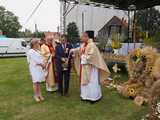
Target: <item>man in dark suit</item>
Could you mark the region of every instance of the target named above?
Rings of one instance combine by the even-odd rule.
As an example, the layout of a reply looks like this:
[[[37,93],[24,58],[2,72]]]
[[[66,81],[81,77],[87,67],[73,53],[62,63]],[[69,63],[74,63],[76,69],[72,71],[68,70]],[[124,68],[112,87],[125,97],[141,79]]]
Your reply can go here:
[[[55,50],[56,51],[55,53],[56,63],[55,61],[56,66],[56,70],[58,83],[58,92],[62,95],[68,96],[66,95],[68,95],[69,87],[70,76],[71,66],[71,59],[70,50],[72,47],[72,45],[68,42],[67,35],[62,35],[61,38],[60,43],[57,43]]]

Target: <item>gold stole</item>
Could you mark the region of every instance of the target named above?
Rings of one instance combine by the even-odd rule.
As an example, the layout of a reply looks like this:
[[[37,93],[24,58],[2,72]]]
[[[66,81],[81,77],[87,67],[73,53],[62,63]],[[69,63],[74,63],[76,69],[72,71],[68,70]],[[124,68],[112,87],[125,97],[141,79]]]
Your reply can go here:
[[[48,73],[46,77],[46,82],[47,82],[49,86],[54,86],[55,84],[55,76],[53,66],[53,61],[50,61],[52,62],[48,64],[48,68],[46,69],[48,69]],[[47,63],[47,61],[51,54],[48,46],[44,44],[41,46],[41,52],[43,56],[45,64]]]
[[[87,64],[84,65],[80,64],[80,79],[81,85],[87,85],[89,83],[91,71],[91,65]],[[85,54],[87,45],[89,44],[85,43],[84,45],[80,50],[80,59],[81,57],[81,56]]]

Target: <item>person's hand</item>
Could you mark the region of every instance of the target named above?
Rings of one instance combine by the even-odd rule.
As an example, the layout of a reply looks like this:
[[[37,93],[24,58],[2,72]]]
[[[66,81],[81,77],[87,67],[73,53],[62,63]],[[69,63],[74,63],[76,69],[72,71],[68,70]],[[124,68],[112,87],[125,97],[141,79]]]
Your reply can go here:
[[[56,52],[52,53],[52,57],[55,57],[55,53]]]
[[[45,69],[45,65],[43,64],[37,64],[37,65],[42,67],[42,69]]]
[[[45,64],[44,64],[39,65],[43,68],[41,69],[45,69],[46,65],[45,67]]]
[[[64,62],[67,60],[65,58],[61,58],[61,61]]]
[[[74,50],[75,51],[76,50],[72,49],[71,49],[69,54],[74,58],[75,56]]]
[[[81,64],[85,65],[86,64],[88,63],[87,58],[87,56],[86,55],[82,55],[81,58]]]
[[[44,64],[42,64],[42,69],[46,69],[46,65]]]
[[[69,49],[67,47],[65,50],[65,53],[68,53],[69,51]]]
[[[74,53],[74,49],[70,49],[70,54],[73,54]]]

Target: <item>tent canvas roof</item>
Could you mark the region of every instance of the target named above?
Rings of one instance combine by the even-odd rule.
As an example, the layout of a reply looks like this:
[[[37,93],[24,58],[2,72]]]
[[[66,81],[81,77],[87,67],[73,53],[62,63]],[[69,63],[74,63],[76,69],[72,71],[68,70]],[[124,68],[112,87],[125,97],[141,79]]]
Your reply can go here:
[[[89,1],[100,3],[106,4],[113,5],[117,7],[119,8],[117,9],[128,10],[128,7],[131,5],[135,5],[137,10],[144,9],[156,6],[156,5],[160,5],[160,0],[91,0]]]

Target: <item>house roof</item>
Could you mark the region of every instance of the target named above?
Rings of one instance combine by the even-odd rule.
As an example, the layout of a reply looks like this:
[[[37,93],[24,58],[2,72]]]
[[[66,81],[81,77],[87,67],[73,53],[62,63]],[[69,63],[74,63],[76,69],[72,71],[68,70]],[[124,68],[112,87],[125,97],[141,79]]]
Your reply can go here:
[[[44,35],[47,36],[54,35],[58,33],[56,32],[51,32],[47,31],[49,32],[44,32]]]
[[[119,26],[123,27],[128,28],[128,23],[122,18],[123,19],[118,18],[120,17],[114,16],[100,29],[100,31],[111,26]]]
[[[44,35],[47,37],[54,37],[60,34],[57,32],[44,32]]]
[[[121,20],[119,17],[115,16],[113,16],[106,25],[109,26],[119,26],[128,27],[128,22],[127,24],[123,18]]]
[[[91,0],[89,1],[100,3],[106,4],[113,5],[117,7],[119,8],[117,9],[128,10],[128,7],[131,5],[135,5],[137,10],[149,8],[153,7],[157,5],[160,5],[160,0]]]

